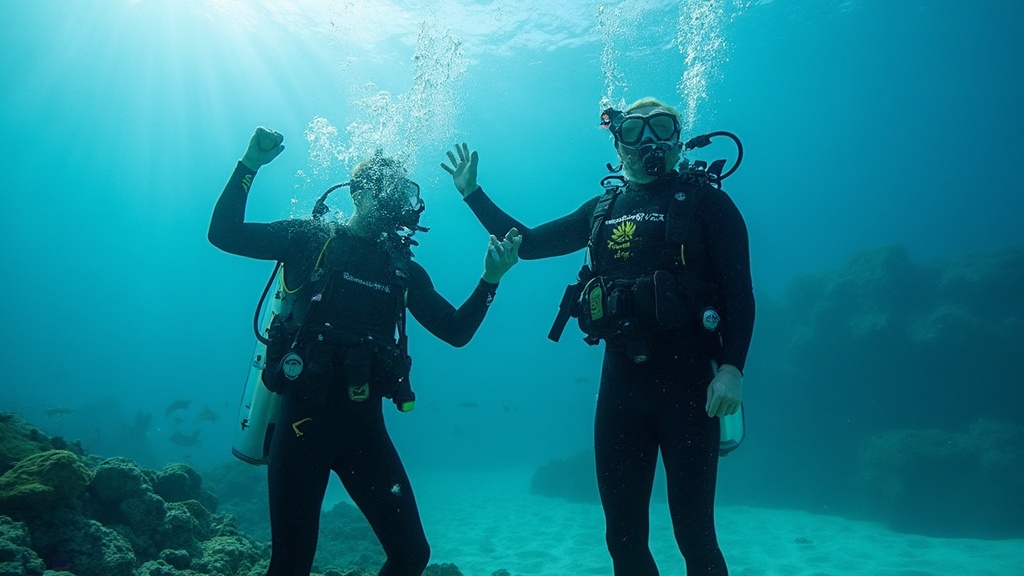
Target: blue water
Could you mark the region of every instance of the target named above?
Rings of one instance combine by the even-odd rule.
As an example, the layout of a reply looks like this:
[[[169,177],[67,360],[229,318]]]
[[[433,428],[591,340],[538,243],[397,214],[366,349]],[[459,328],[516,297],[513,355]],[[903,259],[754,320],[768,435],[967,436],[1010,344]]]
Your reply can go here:
[[[651,94],[686,112],[690,134],[730,129],[743,140],[746,156],[726,187],[744,215],[750,232],[753,275],[759,304],[779,299],[795,278],[841,267],[853,253],[880,246],[901,245],[918,264],[1016,246],[1024,242],[1024,175],[1016,168],[1024,152],[1024,49],[1021,39],[1024,5],[1011,1],[898,0],[711,2],[688,0],[654,9],[641,2],[462,2],[435,9],[433,2],[358,2],[108,1],[62,1],[0,3],[0,187],[0,265],[7,285],[0,350],[0,410],[20,411],[49,433],[66,435],[103,454],[127,454],[150,465],[185,459],[203,467],[228,460],[235,413],[252,347],[251,314],[272,264],[225,255],[207,243],[206,230],[215,200],[256,125],[283,132],[287,151],[260,172],[250,197],[248,219],[262,221],[307,215],[315,197],[378,146],[408,159],[428,206],[417,256],[443,295],[460,304],[481,273],[486,237],[439,166],[452,143],[466,140],[481,155],[480,182],[506,209],[530,225],[566,214],[600,191],[597,183],[615,157],[607,133],[596,128],[603,99],[619,105]],[[589,446],[601,354],[571,334],[556,346],[544,339],[563,289],[583,259],[577,255],[517,266],[504,281],[485,324],[471,345],[457,351],[411,326],[417,410],[403,416],[386,407],[390,428],[407,464],[427,468],[534,466]],[[717,143],[696,158],[736,157],[728,143]],[[751,351],[770,346],[773,334],[759,326]],[[762,392],[761,414],[787,411]],[[182,447],[169,439],[198,432],[198,444]],[[187,409],[166,414],[176,400],[191,401]]]

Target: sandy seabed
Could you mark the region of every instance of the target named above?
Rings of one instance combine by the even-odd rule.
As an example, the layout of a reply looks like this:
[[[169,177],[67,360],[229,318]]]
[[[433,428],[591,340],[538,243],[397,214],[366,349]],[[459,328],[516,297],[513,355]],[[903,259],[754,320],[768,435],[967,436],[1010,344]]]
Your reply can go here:
[[[604,520],[600,505],[575,503],[529,494],[530,471],[451,473],[419,473],[412,478],[426,532],[432,548],[431,562],[456,564],[466,576],[488,576],[502,567],[515,576],[612,575],[611,561],[604,544]],[[719,540],[732,576],[940,576],[1024,576],[1024,540],[994,541],[932,538],[892,532],[881,524],[799,511],[722,505],[715,511]],[[674,542],[666,504],[652,503],[650,546],[662,575],[685,574],[684,564]]]

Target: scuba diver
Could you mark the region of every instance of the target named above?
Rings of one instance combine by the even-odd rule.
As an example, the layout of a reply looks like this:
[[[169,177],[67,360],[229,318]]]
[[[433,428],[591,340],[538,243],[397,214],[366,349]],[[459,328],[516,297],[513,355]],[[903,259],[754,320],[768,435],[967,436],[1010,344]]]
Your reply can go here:
[[[422,574],[430,553],[408,476],[385,427],[382,398],[390,398],[402,412],[413,408],[405,329],[406,310],[433,335],[458,348],[470,342],[493,300],[499,280],[516,262],[521,237],[512,229],[500,240],[491,236],[480,282],[458,310],[436,291],[426,271],[411,258],[412,232],[427,230],[418,225],[423,206],[418,187],[397,160],[378,154],[356,166],[348,183],[355,210],[345,224],[325,220],[327,191],[316,204],[312,218],[259,223],[245,222],[246,200],[257,170],[282,152],[283,135],[261,127],[256,130],[215,206],[208,234],[211,243],[225,252],[257,259],[278,261],[283,268],[282,291],[289,303],[270,325],[263,384],[284,396],[269,452],[268,480],[272,541],[269,576],[310,574],[316,549],[321,507],[331,471],[335,472],[379,539],[387,558],[379,573],[386,576]]]
[[[623,174],[604,178],[605,193],[587,201],[571,214],[531,229],[502,211],[477,183],[478,154],[463,144],[447,154],[450,164],[441,164],[478,219],[490,232],[513,227],[521,231],[523,259],[550,258],[588,248],[587,257],[575,284],[568,286],[549,338],[557,341],[568,318],[576,317],[589,345],[606,342],[594,427],[597,479],[606,521],[606,540],[616,576],[659,574],[649,548],[649,507],[659,449],[666,469],[669,506],[676,540],[690,576],[728,574],[714,527],[714,501],[720,445],[720,418],[738,412],[742,401],[742,372],[752,334],[755,308],[750,274],[748,236],[742,215],[720,187],[725,163],[680,162],[684,149],[706,145],[713,133],[681,143],[679,112],[652,98],[644,98],[622,110],[606,109],[601,124],[611,132],[621,164]]]

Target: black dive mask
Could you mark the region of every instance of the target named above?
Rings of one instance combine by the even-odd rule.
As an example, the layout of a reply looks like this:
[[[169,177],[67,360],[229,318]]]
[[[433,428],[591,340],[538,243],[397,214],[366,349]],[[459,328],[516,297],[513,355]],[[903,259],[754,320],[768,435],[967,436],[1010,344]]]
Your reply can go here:
[[[636,151],[646,174],[656,177],[665,174],[668,170],[666,159],[668,152],[679,146],[680,128],[678,120],[673,114],[665,111],[656,111],[646,115],[623,114],[620,110],[609,108],[602,113],[600,126],[609,129],[618,145]]]
[[[427,231],[427,229],[419,225],[421,215],[425,209],[425,203],[417,194],[415,204],[411,203],[405,203],[398,212],[397,227],[400,231],[405,230],[413,233],[417,231]]]

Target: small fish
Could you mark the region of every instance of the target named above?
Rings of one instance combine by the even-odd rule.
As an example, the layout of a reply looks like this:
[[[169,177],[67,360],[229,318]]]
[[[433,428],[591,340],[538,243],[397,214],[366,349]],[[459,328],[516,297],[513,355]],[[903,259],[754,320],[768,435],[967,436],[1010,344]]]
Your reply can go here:
[[[461,402],[458,406],[458,407],[465,408],[478,408],[479,404],[475,402],[471,402],[465,401],[467,402]]]
[[[577,383],[581,383],[588,382],[590,378],[583,376],[576,376],[573,381]]]
[[[184,447],[195,446],[199,444],[199,430],[194,430],[191,435],[187,436],[179,432],[176,432],[170,437],[170,441],[175,444]]]
[[[50,417],[57,417],[69,414],[73,412],[73,410],[65,407],[54,407],[48,409],[44,412],[45,416]]]
[[[205,405],[199,415],[197,415],[193,422],[197,424],[204,422],[209,422],[214,423],[218,420],[219,414],[211,409]]]
[[[191,400],[176,400],[167,406],[165,412],[165,416],[168,416],[172,413],[177,410],[187,410],[191,404]]]

